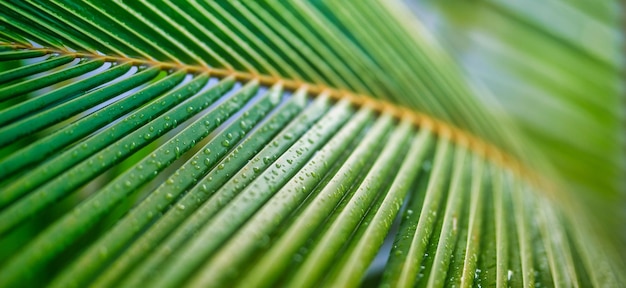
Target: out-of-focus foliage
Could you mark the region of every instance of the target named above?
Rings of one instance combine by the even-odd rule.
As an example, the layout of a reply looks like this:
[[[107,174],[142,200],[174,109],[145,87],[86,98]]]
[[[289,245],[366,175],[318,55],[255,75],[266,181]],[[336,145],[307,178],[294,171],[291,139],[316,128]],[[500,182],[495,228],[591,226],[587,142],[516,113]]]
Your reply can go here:
[[[624,44],[624,10],[618,1],[558,1],[508,1],[491,0],[487,1],[407,1],[447,50],[466,70],[470,80],[486,87],[491,93],[483,99],[486,104],[498,102],[492,110],[512,117],[525,135],[530,145],[537,147],[543,157],[557,169],[558,179],[566,188],[566,194],[559,197],[580,197],[584,205],[576,209],[590,209],[589,216],[609,229],[610,233],[622,233],[618,238],[626,239],[625,221],[626,189],[626,100]]]

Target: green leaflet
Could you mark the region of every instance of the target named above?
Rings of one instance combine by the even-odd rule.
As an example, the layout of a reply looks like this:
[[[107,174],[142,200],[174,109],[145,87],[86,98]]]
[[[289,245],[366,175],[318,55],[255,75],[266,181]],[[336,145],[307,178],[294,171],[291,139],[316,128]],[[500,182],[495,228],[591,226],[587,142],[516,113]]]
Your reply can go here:
[[[4,83],[27,76],[35,74],[46,71],[67,63],[74,59],[73,57],[65,55],[67,56],[54,57],[50,57],[50,59],[46,61],[12,69],[4,72],[0,73],[0,83]]]
[[[47,86],[55,83],[82,75],[99,67],[103,64],[103,61],[96,60],[92,61],[86,62],[69,69],[65,69],[51,74],[12,85],[7,86],[0,88],[0,100],[3,101]],[[2,145],[13,139],[8,140],[3,140]]]
[[[0,59],[3,61],[13,60],[18,59],[22,59],[36,57],[43,56],[47,54],[45,51],[30,51],[26,50],[16,51],[12,50],[9,46],[10,51],[4,51],[0,52]]]
[[[617,148],[614,126],[600,127],[586,139],[561,148],[532,140],[531,135],[552,135],[561,142],[580,128],[587,131],[620,118],[603,99],[585,99],[579,89],[589,87],[603,96],[615,90],[611,79],[620,67],[606,37],[601,42],[577,44],[576,28],[552,26],[536,4],[528,4],[537,15],[518,11],[523,2],[488,1],[488,18],[502,24],[490,28],[494,36],[510,28],[524,36],[491,49],[507,64],[527,61],[538,68],[539,75],[528,73],[527,66],[516,66],[531,79],[525,90],[514,84],[515,92],[539,90],[547,105],[567,104],[555,118],[572,120],[573,126],[544,125],[543,130],[529,131],[532,125],[551,122],[547,114],[532,118],[509,105],[503,108],[473,87],[456,63],[459,53],[450,57],[404,4],[394,1],[339,3],[332,1],[295,2],[127,1],[77,1],[55,0],[47,2],[0,2],[0,276],[0,286],[107,287],[225,287],[354,287],[362,285],[387,287],[512,286],[618,286],[624,281],[618,255],[591,234],[587,207],[574,214],[595,188],[616,187],[620,160],[593,147]],[[593,20],[580,16],[582,8],[557,1],[546,7],[565,11],[567,21],[584,18],[603,37],[611,34],[610,20],[598,20],[599,10],[593,10]],[[522,49],[501,48],[524,43],[525,39],[555,56],[542,64]],[[554,169],[554,163],[596,163],[607,159],[608,166],[597,169],[603,176],[587,176],[579,165]],[[578,175],[586,188],[567,198],[562,180]],[[578,55],[585,60],[572,66],[581,73],[563,73],[562,63],[575,60]],[[531,169],[560,189],[555,191],[534,181]],[[617,193],[609,188],[595,198],[601,204]],[[581,151],[581,162],[566,153]],[[553,158],[541,157],[548,151],[556,151]],[[559,55],[559,44],[570,50]],[[508,21],[498,13],[516,16]],[[552,80],[558,88],[543,86]]]

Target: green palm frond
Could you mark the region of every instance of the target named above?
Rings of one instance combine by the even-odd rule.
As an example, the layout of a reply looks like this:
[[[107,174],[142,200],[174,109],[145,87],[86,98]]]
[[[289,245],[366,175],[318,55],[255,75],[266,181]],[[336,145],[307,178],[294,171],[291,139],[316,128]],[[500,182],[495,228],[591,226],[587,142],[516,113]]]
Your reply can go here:
[[[624,221],[616,216],[620,206],[610,203],[620,195],[620,172],[625,170],[623,156],[622,112],[597,100],[597,108],[611,113],[567,111],[554,117],[592,117],[587,140],[570,145],[566,140],[572,131],[553,123],[564,149],[561,153],[547,137],[535,137],[531,117],[513,113],[513,105],[476,87],[462,58],[473,50],[450,44],[442,47],[438,35],[466,35],[449,19],[449,26],[430,27],[431,35],[403,2],[325,2],[96,1],[0,1],[0,287],[34,286],[73,287],[178,287],[359,286],[509,286],[608,287],[623,284],[621,257],[613,246],[622,239],[605,235]],[[604,47],[566,42],[594,61],[583,65],[607,77],[599,77],[614,87],[588,89],[617,101],[621,57]],[[536,85],[557,103],[576,104],[585,94],[568,97],[556,87]],[[595,156],[607,162],[596,176],[560,165],[582,165]],[[499,13],[512,13],[518,4],[479,4],[472,11],[490,7]],[[429,16],[454,19],[454,10],[429,8]],[[572,79],[581,75],[561,71],[557,60],[547,66]],[[568,38],[569,32],[555,28],[547,32]],[[501,95],[497,86],[484,77],[487,88]],[[549,26],[543,18],[531,18],[533,25]],[[524,93],[519,82],[511,90],[514,96]],[[597,219],[611,219],[606,225],[589,225]],[[607,218],[593,216],[606,207]],[[539,38],[532,41],[550,46],[550,42]],[[505,41],[493,31],[485,34]],[[597,204],[585,206],[590,198]],[[509,72],[522,66],[510,65]]]
[[[626,170],[624,127],[624,92],[623,75],[624,59],[622,49],[624,41],[620,27],[619,3],[609,1],[590,5],[583,1],[562,2],[558,1],[524,3],[524,1],[499,1],[495,0],[471,4],[465,3],[446,4],[429,1],[420,2],[415,11],[431,19],[432,28],[455,58],[488,86],[498,98],[503,110],[514,118],[533,145],[541,147],[544,155],[554,164],[573,191],[569,192],[585,199],[586,205],[598,205],[598,209],[606,210],[606,198],[612,198],[617,210],[622,210],[624,202],[615,200],[623,196],[626,186],[623,176]],[[602,222],[615,222],[615,215],[606,214]]]

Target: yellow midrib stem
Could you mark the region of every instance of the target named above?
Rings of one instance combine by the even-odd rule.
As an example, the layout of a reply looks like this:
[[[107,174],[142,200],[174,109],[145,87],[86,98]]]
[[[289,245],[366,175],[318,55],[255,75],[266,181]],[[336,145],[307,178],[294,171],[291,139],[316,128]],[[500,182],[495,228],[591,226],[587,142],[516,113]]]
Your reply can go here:
[[[408,120],[418,127],[426,127],[438,136],[447,137],[454,143],[465,147],[476,154],[502,167],[507,168],[522,178],[538,186],[547,186],[546,179],[535,173],[513,156],[494,145],[474,135],[451,124],[420,112],[396,105],[387,101],[377,99],[371,96],[334,88],[321,84],[308,83],[291,79],[285,79],[272,76],[197,65],[189,65],[181,63],[172,63],[118,56],[101,55],[92,53],[68,51],[59,49],[43,48],[20,44],[0,42],[1,46],[9,46],[15,49],[25,49],[63,55],[70,55],[80,58],[86,58],[101,59],[108,62],[127,62],[137,65],[147,65],[161,67],[165,69],[172,69],[183,70],[193,73],[207,73],[212,76],[219,78],[234,76],[236,80],[243,82],[255,79],[263,85],[270,86],[281,83],[284,89],[294,91],[306,87],[309,96],[327,95],[334,100],[346,100],[358,107],[367,106],[379,113],[387,113],[397,119]]]

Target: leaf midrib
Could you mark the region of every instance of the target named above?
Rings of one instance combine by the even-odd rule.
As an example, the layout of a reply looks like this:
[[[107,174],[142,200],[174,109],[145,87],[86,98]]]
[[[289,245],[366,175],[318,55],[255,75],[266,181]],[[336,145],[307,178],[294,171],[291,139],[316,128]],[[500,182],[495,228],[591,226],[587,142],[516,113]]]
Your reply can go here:
[[[13,43],[0,42],[0,46],[10,47],[15,50],[22,49],[33,51],[39,51],[49,54],[53,53],[61,55],[67,55],[80,58],[100,59],[107,62],[130,63],[134,65],[145,65],[169,69],[182,70],[191,73],[209,73],[212,77],[223,78],[232,76],[238,81],[245,82],[256,79],[261,85],[270,86],[280,83],[285,90],[293,92],[304,87],[311,97],[317,97],[324,95],[336,101],[347,100],[357,107],[367,106],[377,113],[386,113],[398,120],[402,119],[409,120],[415,127],[425,127],[438,136],[449,138],[452,143],[465,147],[474,153],[504,168],[508,168],[520,177],[537,186],[547,186],[545,178],[534,172],[517,158],[496,145],[450,123],[424,113],[364,94],[357,93],[320,84],[310,83],[295,79],[283,78],[267,75],[227,69],[211,67],[203,65],[191,65],[178,62],[166,62],[121,56],[104,55],[88,52],[73,51]]]

